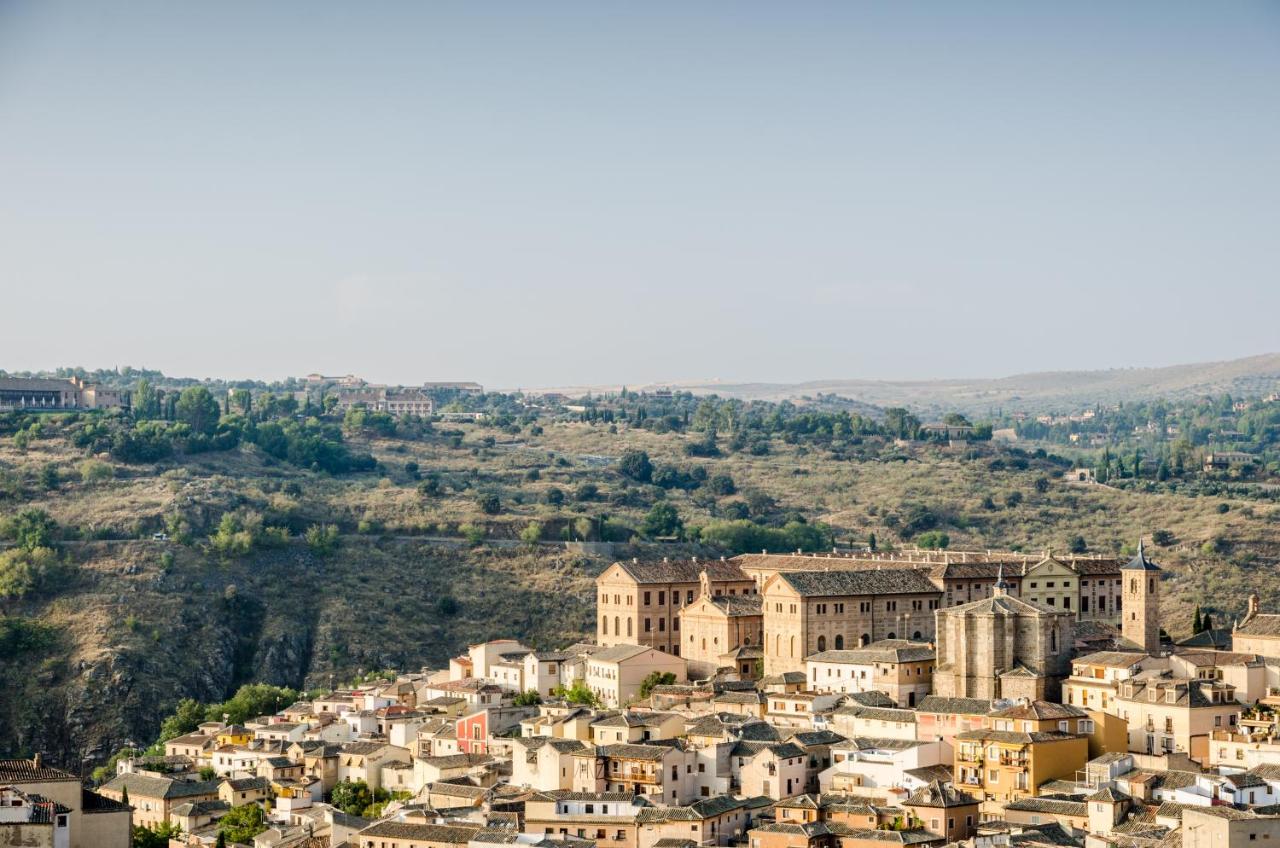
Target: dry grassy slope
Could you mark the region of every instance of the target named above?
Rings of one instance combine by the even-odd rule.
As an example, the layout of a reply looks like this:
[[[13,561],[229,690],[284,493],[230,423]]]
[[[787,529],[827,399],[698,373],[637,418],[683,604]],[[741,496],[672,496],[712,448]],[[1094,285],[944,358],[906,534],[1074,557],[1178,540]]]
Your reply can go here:
[[[56,594],[21,610],[61,628],[61,644],[20,667],[0,662],[0,747],[47,750],[65,764],[85,755],[100,757],[128,739],[148,740],[165,711],[181,696],[218,700],[246,679],[318,686],[361,669],[440,663],[467,643],[506,633],[551,646],[592,632],[592,577],[604,564],[553,548],[458,551],[399,535],[467,522],[495,521],[507,535],[529,521],[604,512],[637,523],[644,509],[598,503],[549,506],[540,499],[553,485],[569,492],[582,481],[596,482],[606,498],[624,485],[616,473],[587,459],[641,446],[659,462],[700,463],[731,473],[742,493],[765,492],[782,505],[831,522],[842,538],[902,542],[890,525],[908,501],[923,504],[939,516],[955,547],[1061,548],[1077,534],[1103,552],[1160,528],[1174,532],[1182,544],[1153,553],[1171,571],[1164,602],[1167,630],[1185,636],[1196,602],[1213,608],[1220,624],[1241,611],[1249,591],[1261,591],[1266,605],[1280,610],[1280,508],[1236,502],[1220,515],[1221,499],[1146,495],[1053,482],[1044,494],[1034,486],[1043,469],[991,470],[992,455],[971,459],[928,447],[906,452],[906,461],[836,461],[826,453],[775,442],[773,454],[691,461],[682,454],[682,437],[565,423],[492,450],[477,445],[490,431],[468,429],[464,446],[380,440],[367,444],[391,470],[389,477],[326,478],[264,460],[252,450],[190,457],[158,467],[120,467],[114,480],[92,485],[73,480],[31,499],[65,525],[142,531],[175,510],[209,529],[225,509],[248,508],[295,527],[335,520],[350,532],[361,519],[381,523],[393,537],[346,535],[336,556],[320,559],[299,543],[224,563],[181,545],[145,541],[77,542],[63,548],[78,567]],[[47,439],[21,455],[0,439],[0,468],[30,475],[44,462],[56,462],[70,476],[83,456],[58,439]],[[408,460],[472,486],[440,497],[423,497],[402,470]],[[732,496],[699,506],[684,492],[669,493],[688,523],[704,523]],[[494,519],[478,514],[473,493],[484,486],[502,490],[505,511]],[[443,594],[459,600],[457,615],[442,616],[436,605]],[[1223,552],[1204,556],[1201,543],[1218,536],[1227,541]],[[171,569],[161,566],[166,549],[176,555]],[[1014,490],[1024,499],[1013,507],[1004,505]],[[542,471],[536,482],[525,479],[532,466]]]

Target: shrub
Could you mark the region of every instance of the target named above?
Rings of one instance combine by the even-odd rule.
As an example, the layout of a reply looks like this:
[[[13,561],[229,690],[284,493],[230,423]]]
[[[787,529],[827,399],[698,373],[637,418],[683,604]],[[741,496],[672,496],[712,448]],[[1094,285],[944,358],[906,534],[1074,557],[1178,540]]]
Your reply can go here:
[[[915,541],[917,546],[924,549],[946,549],[949,545],[949,535],[943,531],[931,530],[917,536]]]
[[[494,493],[482,493],[476,497],[477,506],[486,514],[493,515],[498,514],[501,510],[501,502],[499,496]]]
[[[647,452],[631,449],[624,452],[621,456],[618,463],[618,469],[621,474],[639,482],[650,482],[653,472],[653,467]]]
[[[543,525],[536,521],[532,521],[522,529],[519,534],[520,539],[527,544],[532,545],[537,543],[542,537],[544,530]]]
[[[485,528],[468,523],[459,526],[458,530],[466,540],[472,547],[477,546],[482,543],[487,534]]]
[[[339,535],[338,528],[332,524],[314,525],[307,528],[304,535],[305,540],[309,548],[314,552],[321,555],[331,554],[337,548],[339,541]]]

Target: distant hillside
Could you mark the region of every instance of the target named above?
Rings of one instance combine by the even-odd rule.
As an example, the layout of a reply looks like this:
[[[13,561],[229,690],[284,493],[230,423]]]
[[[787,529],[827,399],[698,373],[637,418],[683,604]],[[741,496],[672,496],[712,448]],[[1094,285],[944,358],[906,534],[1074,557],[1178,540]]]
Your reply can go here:
[[[1060,411],[1127,400],[1175,399],[1209,394],[1264,395],[1280,390],[1280,355],[1275,353],[1222,362],[1189,364],[1164,367],[1030,373],[1006,377],[925,381],[821,380],[792,384],[766,383],[684,383],[678,387],[697,393],[752,399],[776,400],[821,394],[834,394],[879,407],[906,406],[927,411],[957,411],[980,415],[999,408],[1031,411]]]

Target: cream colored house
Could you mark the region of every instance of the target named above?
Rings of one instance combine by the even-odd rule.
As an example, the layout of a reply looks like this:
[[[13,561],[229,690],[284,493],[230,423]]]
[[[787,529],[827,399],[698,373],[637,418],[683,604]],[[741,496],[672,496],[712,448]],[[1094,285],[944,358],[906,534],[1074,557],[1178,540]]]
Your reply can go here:
[[[38,755],[30,759],[0,759],[0,786],[7,786],[29,795],[38,795],[69,810],[69,848],[128,848],[131,844],[131,825],[136,822],[129,808],[122,805],[108,794],[83,789],[79,778],[75,774],[45,765]]]
[[[511,784],[541,791],[567,790],[572,788],[573,774],[573,754],[586,748],[586,743],[576,739],[553,738],[544,736],[515,738],[511,765],[512,769]]]
[[[676,682],[683,682],[686,678],[686,663],[682,658],[647,646],[631,644],[621,644],[596,652],[589,657],[586,665],[585,684],[606,706],[618,707],[639,699],[642,682],[652,673],[673,674]]]
[[[1243,706],[1236,700],[1234,687],[1218,681],[1161,676],[1128,679],[1120,683],[1113,709],[1128,723],[1129,751],[1150,754],[1182,753],[1203,764],[1209,763],[1210,737],[1215,731],[1235,729]]]
[[[859,649],[839,651],[830,650],[805,657],[810,690],[821,692],[849,693],[875,691],[884,692],[899,706],[911,708],[932,691],[932,676],[936,653],[931,644],[904,640],[883,640]]]

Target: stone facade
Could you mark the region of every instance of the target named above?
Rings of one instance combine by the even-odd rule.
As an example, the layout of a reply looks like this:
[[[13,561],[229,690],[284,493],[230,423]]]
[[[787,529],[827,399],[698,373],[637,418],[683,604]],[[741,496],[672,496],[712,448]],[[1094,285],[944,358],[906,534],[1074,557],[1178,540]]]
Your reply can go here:
[[[930,640],[934,634],[934,614],[940,604],[941,592],[917,569],[887,569],[883,570],[780,572],[766,580],[763,591],[764,671],[767,676],[790,671],[806,672],[805,657],[826,651],[860,647],[885,639]]]
[[[1123,608],[1122,635],[1140,649],[1152,655],[1160,652],[1159,593],[1161,570],[1145,556],[1141,541],[1136,556],[1122,568],[1123,594]]]
[[[999,583],[992,598],[937,611],[937,666],[934,673],[934,693],[940,696],[989,699],[1002,698],[1057,698],[1062,680],[1070,675],[1070,653],[1073,643],[1074,615],[1066,610],[1055,609],[1009,596]]]
[[[686,605],[678,612],[679,630],[682,646],[681,655],[689,662],[689,676],[695,680],[710,676],[723,667],[732,667],[738,674],[750,677],[753,672],[751,661],[744,661],[741,668],[730,654],[740,648],[759,647],[762,641],[763,625],[761,606],[761,596],[756,594],[715,595],[705,571],[700,595],[692,604]]]
[[[755,594],[756,584],[734,564],[718,561],[700,563],[695,559],[690,561],[641,563],[633,561],[614,563],[597,578],[597,643],[605,647],[623,644],[640,644],[680,656],[682,647],[679,612],[703,593],[701,574],[706,571],[712,596]]]

